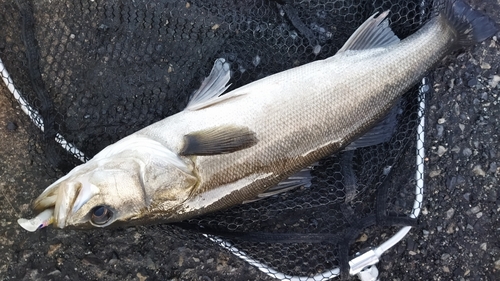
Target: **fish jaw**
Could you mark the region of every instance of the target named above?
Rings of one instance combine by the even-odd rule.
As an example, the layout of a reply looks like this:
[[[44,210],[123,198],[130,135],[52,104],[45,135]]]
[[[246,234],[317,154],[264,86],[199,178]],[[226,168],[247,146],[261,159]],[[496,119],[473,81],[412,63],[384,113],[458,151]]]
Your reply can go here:
[[[82,184],[78,182],[71,182],[67,183],[65,182],[56,187],[57,196],[53,196],[46,198],[42,198],[38,205],[40,208],[45,204],[56,204],[54,205],[48,206],[34,218],[29,220],[21,218],[17,221],[23,228],[31,232],[32,232],[52,224],[61,229],[66,226],[68,218],[74,213],[79,210],[79,208],[100,191],[96,186],[89,183],[85,184]],[[49,203],[54,201],[55,198],[55,203]],[[71,222],[71,224],[75,224],[75,222]]]
[[[52,223],[56,228],[70,228],[85,229],[95,227],[105,227],[115,223],[114,225],[124,224],[144,224],[159,220],[168,220],[168,214],[185,201],[196,184],[197,178],[191,172],[191,167],[188,160],[184,160],[161,144],[145,137],[132,136],[126,138],[127,142],[121,141],[105,149],[90,161],[75,168],[66,175],[49,186],[34,202],[34,209],[41,213],[47,210],[54,210],[51,220],[43,217],[44,221]],[[93,219],[96,211],[101,207],[105,208],[110,218],[103,223],[95,223]],[[20,221],[30,229],[42,220],[38,216],[33,219]],[[161,210],[165,215],[158,215],[157,205],[161,205]]]
[[[78,190],[80,186],[78,182],[65,182],[59,186],[57,198],[55,203],[54,212],[55,223],[58,228],[64,228],[67,220],[70,215],[70,211],[73,209],[71,205],[78,195]]]
[[[98,193],[98,188],[89,182],[87,174],[92,171],[98,168],[98,164],[93,161],[86,162],[87,163],[77,166],[67,174],[48,186],[33,202],[33,208],[40,213],[50,209],[53,213],[49,223],[60,228],[64,227],[68,217],[75,208],[82,205],[94,195]],[[73,206],[75,202],[77,205]]]
[[[88,180],[91,174],[87,171],[98,168],[92,163],[88,163],[77,167],[65,176],[52,184],[34,201],[34,209],[42,213],[52,209],[52,214],[51,218],[46,218],[42,216],[44,221],[47,221],[43,227],[52,224],[56,227],[60,228],[64,228],[69,224],[74,225],[79,223],[71,219],[76,212],[91,199],[100,192],[99,188]],[[38,221],[38,215],[33,221]]]
[[[75,221],[73,220],[69,221],[82,207],[85,204],[100,192],[99,188],[84,178],[81,178],[80,181],[76,181],[64,182],[59,185],[58,195],[55,203],[54,212],[54,223],[59,228],[64,228],[66,224],[75,225],[80,224],[84,221]]]

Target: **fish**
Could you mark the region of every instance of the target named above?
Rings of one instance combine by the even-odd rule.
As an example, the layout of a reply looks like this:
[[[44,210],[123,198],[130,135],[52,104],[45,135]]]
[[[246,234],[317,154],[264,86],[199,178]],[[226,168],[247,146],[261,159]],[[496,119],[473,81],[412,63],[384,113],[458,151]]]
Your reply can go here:
[[[191,98],[184,110],[146,127],[106,147],[87,162],[75,168],[46,188],[32,205],[39,214],[32,219],[19,219],[18,223],[27,230],[32,231],[51,225],[57,228],[87,229],[91,228],[177,222],[220,210],[298,186],[310,183],[308,173],[302,172],[315,162],[344,148],[371,129],[387,114],[400,98],[450,52],[482,42],[498,32],[496,24],[489,17],[474,9],[462,0],[442,0],[437,2],[430,20],[413,34],[400,41],[389,26],[388,11],[374,14],[359,27],[335,55],[271,75],[226,93],[231,74],[229,63],[223,57],[216,60],[211,71]]]

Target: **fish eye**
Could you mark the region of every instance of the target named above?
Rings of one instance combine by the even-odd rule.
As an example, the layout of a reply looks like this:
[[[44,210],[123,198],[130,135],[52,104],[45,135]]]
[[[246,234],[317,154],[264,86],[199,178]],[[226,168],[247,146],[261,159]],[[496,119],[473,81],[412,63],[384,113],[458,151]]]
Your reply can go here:
[[[112,217],[113,213],[108,207],[104,206],[97,206],[92,209],[91,214],[91,222],[96,225],[103,225],[107,223],[110,219]]]

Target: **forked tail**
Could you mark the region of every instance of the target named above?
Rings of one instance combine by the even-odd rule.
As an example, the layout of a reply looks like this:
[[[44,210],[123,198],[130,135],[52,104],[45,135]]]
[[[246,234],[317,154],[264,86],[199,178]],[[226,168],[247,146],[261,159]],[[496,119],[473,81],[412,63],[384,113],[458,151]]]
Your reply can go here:
[[[444,7],[440,13],[448,20],[450,25],[457,31],[457,47],[472,45],[481,42],[494,35],[498,32],[497,24],[490,18],[481,12],[474,9],[462,0],[438,0],[438,6]]]

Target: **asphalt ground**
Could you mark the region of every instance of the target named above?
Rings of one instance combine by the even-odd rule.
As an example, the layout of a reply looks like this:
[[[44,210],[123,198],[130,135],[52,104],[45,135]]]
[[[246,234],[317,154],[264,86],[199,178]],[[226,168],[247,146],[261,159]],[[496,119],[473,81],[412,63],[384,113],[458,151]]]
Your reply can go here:
[[[434,89],[427,112],[425,193],[422,213],[419,218],[419,224],[398,244],[384,255],[378,265],[381,280],[500,280],[500,85],[500,44],[497,37],[472,48],[450,55],[431,73]],[[17,219],[32,214],[29,203],[55,179],[46,173],[46,166],[30,158],[28,151],[28,133],[29,119],[10,98],[3,83],[0,87],[0,257],[0,279],[5,280],[274,280],[210,242],[200,244],[187,233],[168,234],[170,230],[157,226],[107,230],[79,231],[63,231],[50,228],[34,233],[27,233],[16,224]],[[485,8],[496,21],[500,22],[499,2],[494,0],[476,1],[476,6]]]

